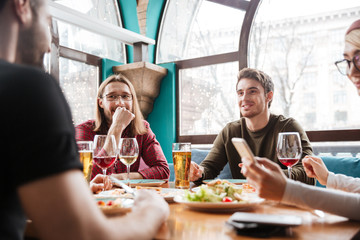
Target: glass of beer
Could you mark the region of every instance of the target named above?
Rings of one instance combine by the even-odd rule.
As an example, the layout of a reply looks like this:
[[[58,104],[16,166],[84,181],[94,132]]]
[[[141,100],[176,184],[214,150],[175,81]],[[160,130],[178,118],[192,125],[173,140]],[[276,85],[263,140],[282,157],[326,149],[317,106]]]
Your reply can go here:
[[[91,141],[78,141],[77,144],[80,156],[80,161],[83,165],[83,170],[84,178],[89,182],[91,177],[91,173],[93,164],[93,153],[92,146],[93,142]]]
[[[173,159],[175,174],[175,188],[184,189],[189,189],[190,185],[189,177],[190,177],[191,154],[191,143],[173,143],[172,151]]]

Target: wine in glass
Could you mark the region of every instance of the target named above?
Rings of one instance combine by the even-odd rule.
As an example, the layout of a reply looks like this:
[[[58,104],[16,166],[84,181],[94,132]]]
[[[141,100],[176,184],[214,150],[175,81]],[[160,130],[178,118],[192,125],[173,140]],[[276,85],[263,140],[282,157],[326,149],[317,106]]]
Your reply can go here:
[[[135,162],[138,157],[139,153],[139,149],[138,144],[136,138],[121,138],[119,144],[119,158],[122,163],[127,166],[127,179],[129,187],[130,185],[130,179],[129,175],[130,173],[130,166]]]
[[[298,132],[281,132],[283,133],[279,133],[278,137],[277,148],[277,155],[280,162],[288,168],[288,173],[290,180],[291,178],[291,173],[292,167],[296,164],[297,164],[301,157],[302,153],[301,140]]]
[[[117,151],[116,141],[114,135],[95,135],[93,146],[93,159],[97,166],[101,168],[103,172],[103,175],[106,176],[106,173],[107,169],[113,165],[116,159]]]

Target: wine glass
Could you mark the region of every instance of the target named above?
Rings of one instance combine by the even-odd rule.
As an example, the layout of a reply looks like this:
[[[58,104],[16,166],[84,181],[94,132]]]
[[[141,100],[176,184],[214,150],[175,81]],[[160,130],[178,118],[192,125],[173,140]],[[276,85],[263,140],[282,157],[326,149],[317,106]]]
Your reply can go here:
[[[97,166],[101,168],[103,172],[103,175],[106,176],[106,173],[107,169],[113,165],[116,159],[117,152],[116,141],[114,135],[95,135],[93,146],[93,159]]]
[[[127,166],[127,179],[129,187],[130,185],[130,179],[129,175],[130,171],[130,167],[136,160],[138,156],[139,152],[138,144],[136,138],[121,138],[119,144],[119,158],[122,163]]]
[[[287,166],[288,170],[289,179],[291,179],[291,174],[292,166],[293,166],[298,163],[299,160],[302,154],[302,150],[300,137],[298,132],[281,132],[283,133],[279,133],[278,137],[277,148],[277,155],[279,160],[283,165]]]

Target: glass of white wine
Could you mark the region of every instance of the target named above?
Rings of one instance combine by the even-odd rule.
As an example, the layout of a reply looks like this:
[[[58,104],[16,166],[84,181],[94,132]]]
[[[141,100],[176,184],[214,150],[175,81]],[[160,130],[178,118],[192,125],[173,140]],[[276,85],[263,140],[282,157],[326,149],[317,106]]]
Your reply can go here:
[[[137,160],[139,153],[139,149],[138,144],[136,138],[121,138],[119,144],[119,158],[122,163],[127,166],[127,177],[129,187],[130,185],[130,175],[129,177],[130,171],[130,166]]]

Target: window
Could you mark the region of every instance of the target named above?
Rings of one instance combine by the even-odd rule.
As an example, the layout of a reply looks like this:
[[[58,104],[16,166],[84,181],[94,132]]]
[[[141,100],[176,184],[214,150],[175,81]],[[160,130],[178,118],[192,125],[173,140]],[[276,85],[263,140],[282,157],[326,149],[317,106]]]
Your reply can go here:
[[[59,79],[59,84],[71,109],[74,124],[76,125],[90,119],[94,119],[95,104],[97,92],[100,80],[100,74],[101,58],[107,58],[125,63],[125,57],[124,44],[117,40],[111,39],[91,32],[67,23],[65,23],[53,18],[51,29],[53,37],[53,44],[57,50],[51,52],[51,54],[45,57],[44,62],[45,68]],[[100,1],[82,0],[73,1],[67,0],[53,0],[57,3],[73,9],[82,13],[114,25],[121,26],[119,11],[116,0],[104,0]]]
[[[227,122],[234,121],[240,117],[237,102],[236,87],[237,63],[232,61],[232,63],[220,64],[181,70],[179,71],[180,87],[180,125],[180,135],[198,135],[217,134],[224,126]]]
[[[311,90],[312,90],[316,89],[317,85],[317,78],[316,73],[312,72],[307,72],[303,74],[301,79],[300,80],[301,85],[302,83],[303,89],[304,91]]]
[[[314,112],[310,112],[312,113],[306,113],[305,116],[305,122],[307,125],[314,124],[316,121],[316,113]]]
[[[344,91],[335,91],[333,94],[333,103],[336,105],[343,105],[347,103],[346,92]]]
[[[347,112],[345,111],[336,111],[334,114],[335,121],[338,122],[346,122],[347,120]]]
[[[125,57],[124,44],[114,39],[102,36],[69,24],[57,21],[54,23],[57,24],[60,43],[60,45],[104,58],[108,58],[116,61],[125,62]],[[52,0],[67,7],[88,15],[101,21],[103,21],[114,25],[121,26],[120,16],[117,1],[115,0],[104,0],[100,1],[82,0],[73,1],[67,0]]]
[[[167,6],[160,35],[157,60],[158,63],[206,56],[234,51],[238,50],[240,32],[245,12],[240,10],[208,1],[202,0],[169,0]]]
[[[94,111],[95,109],[95,104],[99,82],[98,79],[98,67],[75,61],[60,57],[60,85],[70,106],[72,113],[73,121],[75,125],[79,124],[90,119],[93,119],[95,115]]]
[[[345,31],[350,24],[357,19],[360,8],[358,2],[350,0],[338,1],[326,1],[320,0],[315,2],[308,0],[299,1],[263,0],[256,15],[250,38],[249,66],[261,69],[273,77],[275,86],[274,101],[272,107],[274,112],[293,117],[299,121],[306,130],[335,129],[345,128],[339,125],[326,123],[322,119],[331,119],[336,115],[340,105],[352,105],[342,107],[352,109],[352,106],[360,106],[360,99],[355,91],[347,91],[347,80],[337,72],[334,62],[342,58]],[[315,111],[321,117],[314,121],[314,124],[308,125]],[[347,116],[348,120],[355,121],[354,114]],[[360,128],[360,121],[353,127]],[[340,91],[338,87],[346,89]],[[347,101],[350,97],[353,101]],[[257,43],[253,47],[252,43]]]

